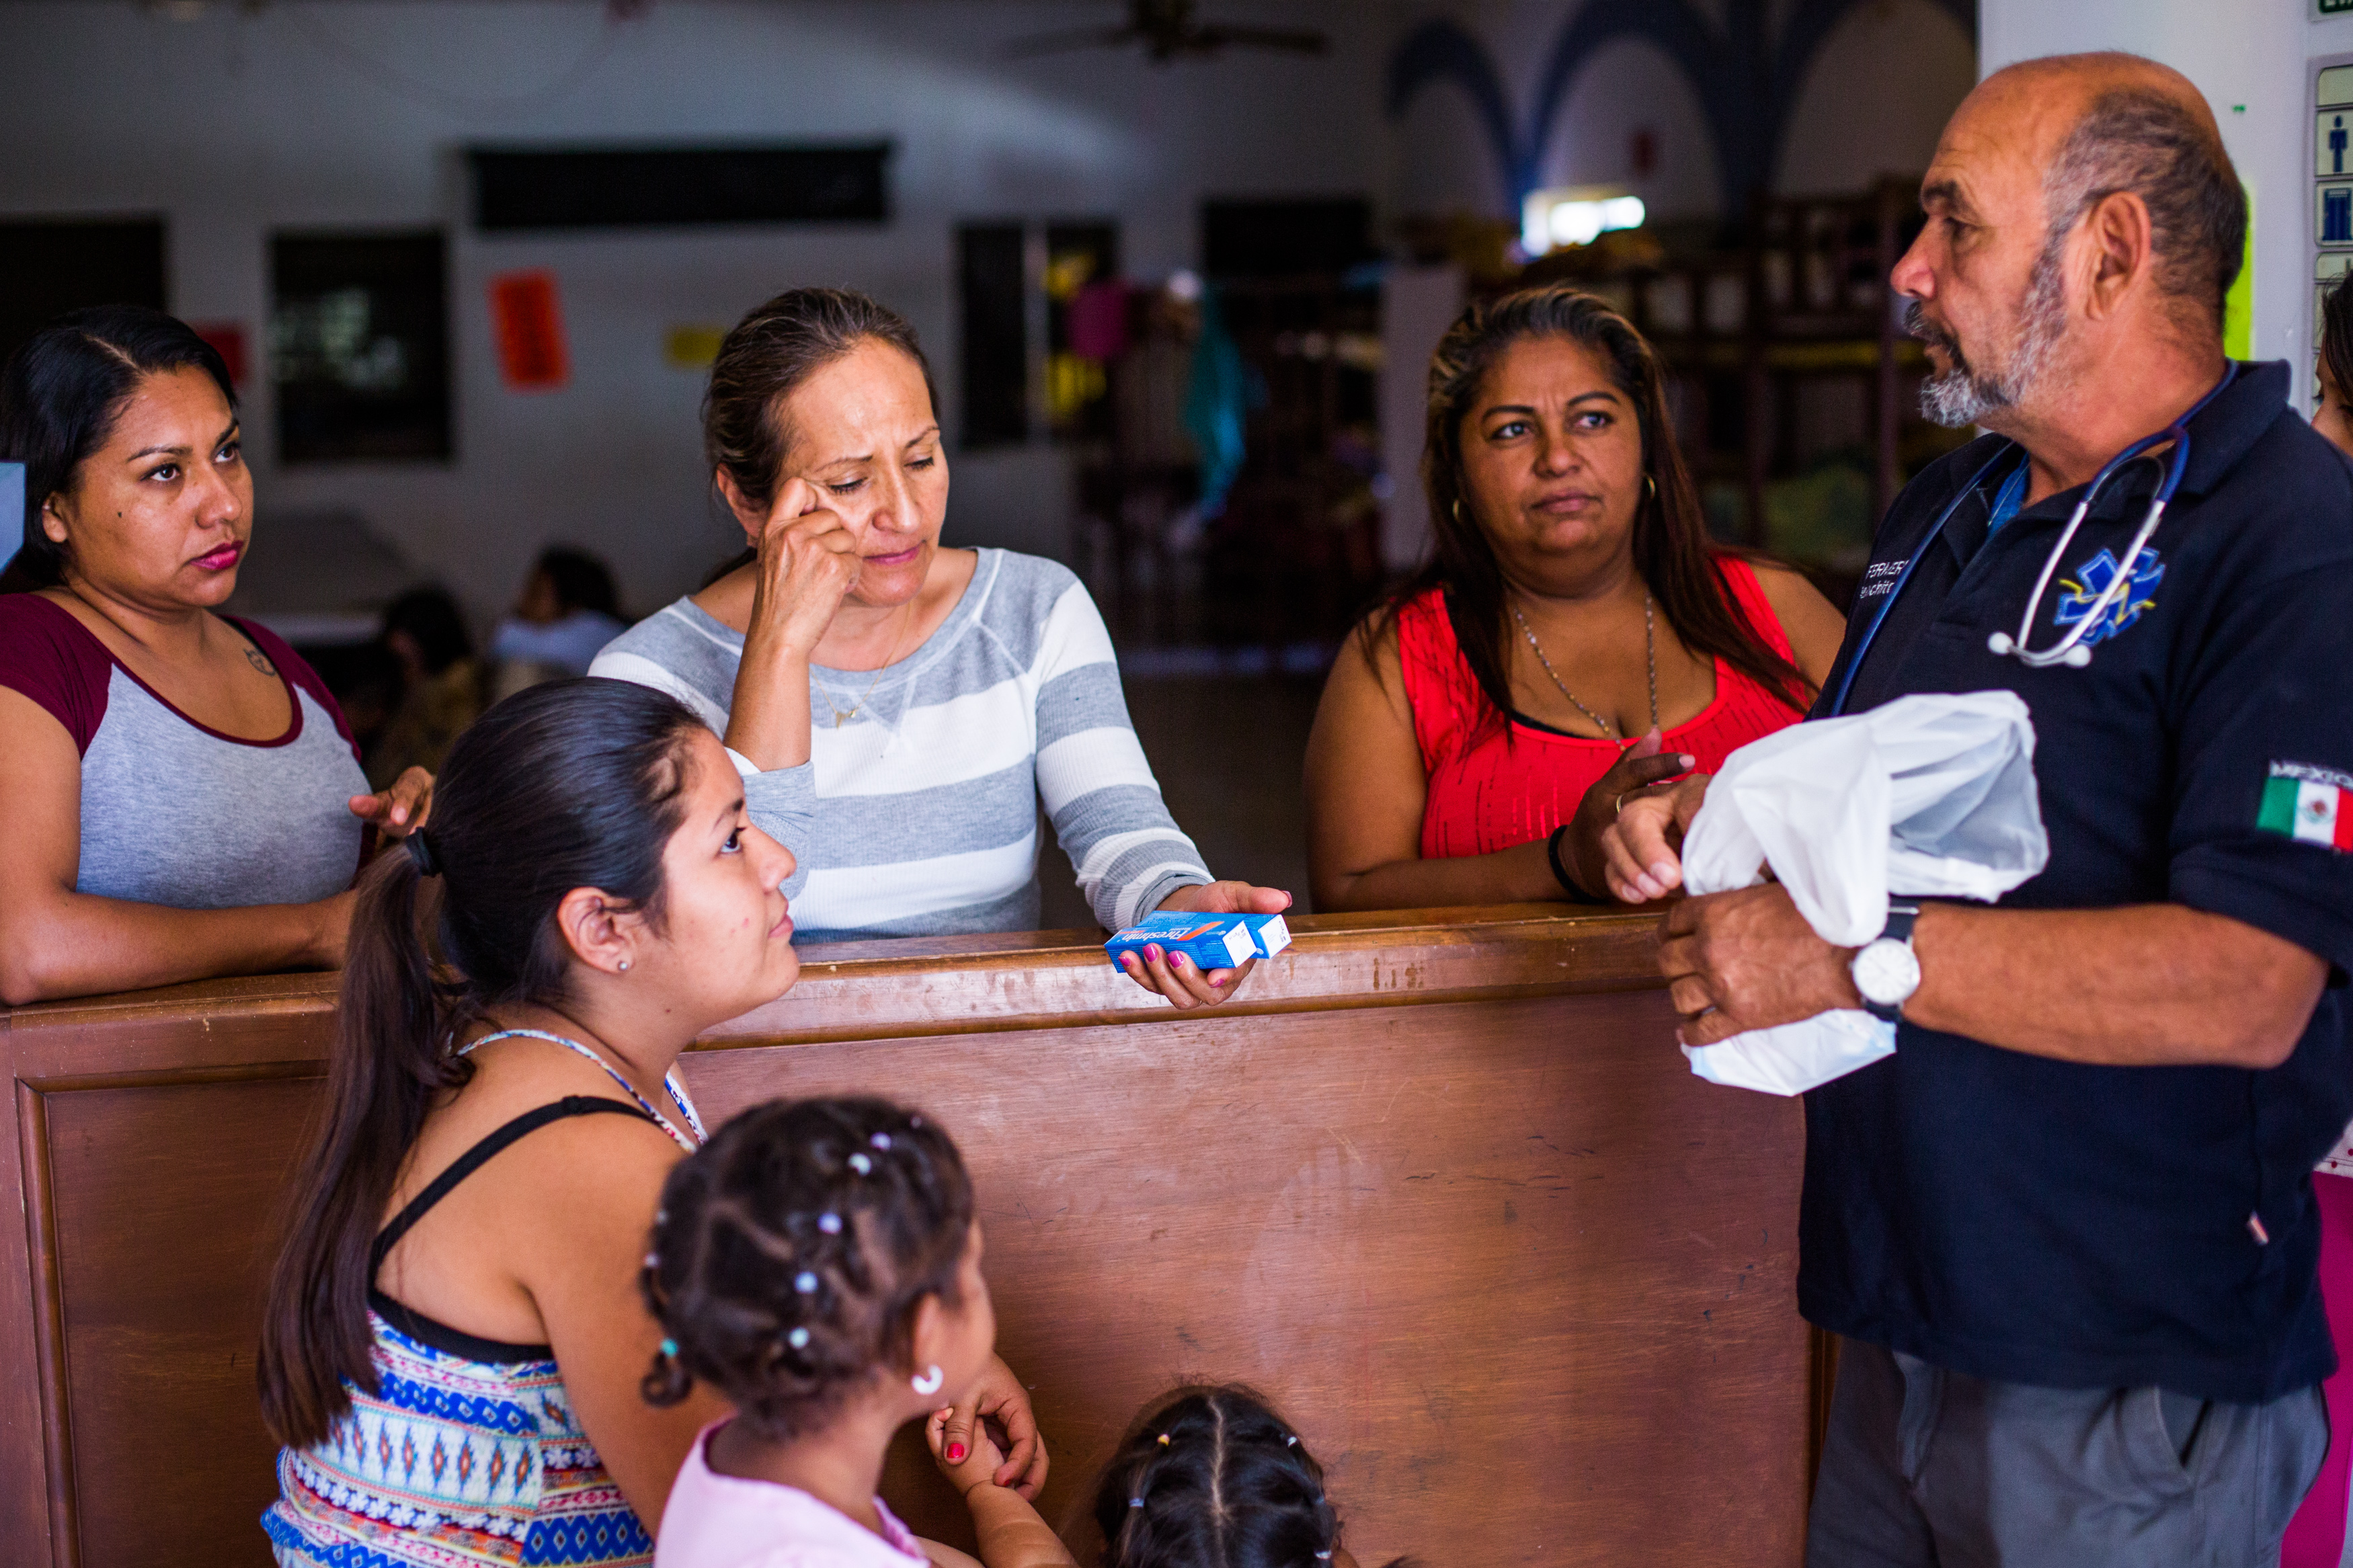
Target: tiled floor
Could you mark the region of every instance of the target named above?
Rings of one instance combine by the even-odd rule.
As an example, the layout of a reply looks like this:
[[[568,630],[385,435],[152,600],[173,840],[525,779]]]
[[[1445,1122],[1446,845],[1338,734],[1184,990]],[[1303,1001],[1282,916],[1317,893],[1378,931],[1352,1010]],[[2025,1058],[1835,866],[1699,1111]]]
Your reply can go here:
[[[1213,875],[1288,889],[1303,911],[1307,906],[1302,768],[1306,740],[1322,684],[1321,679],[1236,676],[1148,678],[1128,678],[1126,697],[1135,728],[1176,821],[1194,838]],[[1048,928],[1091,926],[1094,921],[1075,887],[1067,858],[1056,847],[1040,855],[1044,924]]]

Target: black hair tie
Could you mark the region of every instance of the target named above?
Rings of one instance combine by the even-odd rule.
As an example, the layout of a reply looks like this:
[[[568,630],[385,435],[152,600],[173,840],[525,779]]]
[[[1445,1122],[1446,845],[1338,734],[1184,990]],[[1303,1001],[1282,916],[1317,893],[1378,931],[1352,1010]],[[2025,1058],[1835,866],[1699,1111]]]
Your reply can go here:
[[[426,837],[422,828],[410,833],[404,841],[407,852],[421,877],[433,877],[440,874],[442,868]]]

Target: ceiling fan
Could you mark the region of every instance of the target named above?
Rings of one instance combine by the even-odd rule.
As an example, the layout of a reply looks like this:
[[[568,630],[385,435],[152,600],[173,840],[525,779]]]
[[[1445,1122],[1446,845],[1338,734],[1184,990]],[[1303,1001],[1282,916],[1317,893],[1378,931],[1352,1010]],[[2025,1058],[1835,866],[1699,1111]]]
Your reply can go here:
[[[1196,17],[1194,0],[1129,0],[1128,20],[1119,26],[1063,30],[1016,39],[1005,48],[1008,58],[1031,58],[1088,48],[1122,48],[1140,42],[1152,63],[1165,63],[1180,58],[1213,56],[1229,47],[1270,49],[1304,55],[1323,55],[1331,47],[1328,36],[1318,31],[1204,23]]]

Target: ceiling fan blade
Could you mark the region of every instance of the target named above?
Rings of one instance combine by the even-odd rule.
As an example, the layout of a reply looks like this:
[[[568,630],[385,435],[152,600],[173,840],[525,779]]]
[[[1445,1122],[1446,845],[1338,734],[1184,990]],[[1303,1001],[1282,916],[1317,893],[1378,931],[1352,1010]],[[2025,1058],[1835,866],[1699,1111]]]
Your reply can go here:
[[[1191,41],[1196,47],[1210,49],[1228,46],[1272,49],[1308,55],[1324,55],[1330,50],[1329,36],[1316,31],[1211,25],[1195,30]]]
[[[1134,26],[1122,27],[1074,29],[1032,35],[1009,41],[1002,47],[1001,55],[1008,58],[1024,58],[1096,47],[1123,47],[1145,36]]]

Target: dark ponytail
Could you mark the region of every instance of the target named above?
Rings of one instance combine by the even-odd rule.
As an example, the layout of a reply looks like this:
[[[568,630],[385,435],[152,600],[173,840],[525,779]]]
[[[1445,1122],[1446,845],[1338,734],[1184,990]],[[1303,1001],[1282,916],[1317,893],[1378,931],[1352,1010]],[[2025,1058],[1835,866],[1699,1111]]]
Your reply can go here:
[[[106,442],[142,378],[186,368],[201,369],[212,379],[233,411],[237,400],[221,354],[184,322],[157,310],[114,304],[73,311],[37,332],[11,355],[0,375],[0,459],[26,465],[24,546],[0,579],[0,593],[28,592],[61,582],[68,554],[40,526],[41,510],[53,494],[71,492],[79,466]]]
[[[1342,1533],[1339,1519],[1326,1495],[1323,1468],[1298,1436],[1254,1390],[1233,1385],[1177,1388],[1146,1406],[1122,1441],[1099,1480],[1092,1513],[1105,1542],[1102,1568],[1327,1568]],[[1400,1558],[1388,1568],[1410,1568]]]
[[[629,683],[579,679],[535,687],[499,703],[459,737],[438,778],[421,853],[398,847],[380,856],[363,879],[351,926],[329,1070],[326,1115],[291,1188],[292,1216],[267,1291],[258,1370],[264,1420],[281,1445],[300,1448],[324,1441],[351,1406],[346,1384],[375,1390],[366,1315],[371,1249],[401,1167],[437,1099],[468,1081],[471,1065],[452,1047],[491,1008],[521,1003],[559,1006],[567,999],[572,955],[554,918],[559,902],[575,888],[594,888],[661,928],[663,850],[679,824],[687,747],[701,721],[669,695]],[[429,920],[441,949],[438,966],[424,940]]]

